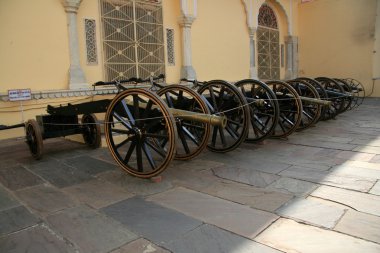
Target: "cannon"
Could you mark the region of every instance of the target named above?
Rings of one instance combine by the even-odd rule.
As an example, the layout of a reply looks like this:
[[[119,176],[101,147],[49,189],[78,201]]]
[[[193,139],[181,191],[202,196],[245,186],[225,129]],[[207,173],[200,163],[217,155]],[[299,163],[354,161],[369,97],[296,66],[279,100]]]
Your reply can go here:
[[[211,114],[222,115],[227,118],[227,123],[225,129],[218,126],[213,126],[212,129],[211,137],[207,146],[210,151],[222,153],[231,151],[235,149],[245,140],[248,133],[248,128],[250,120],[249,108],[246,99],[234,85],[222,80],[213,80],[205,82],[194,80],[182,79],[181,81],[192,84],[192,89],[196,90],[204,99]]]

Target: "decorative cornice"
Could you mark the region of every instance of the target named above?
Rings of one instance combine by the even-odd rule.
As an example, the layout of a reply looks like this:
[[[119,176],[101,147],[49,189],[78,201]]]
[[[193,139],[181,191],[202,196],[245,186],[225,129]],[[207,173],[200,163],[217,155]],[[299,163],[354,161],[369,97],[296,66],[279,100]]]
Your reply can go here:
[[[77,13],[77,12],[82,1],[83,0],[61,0],[62,3],[64,7],[66,12],[69,13]]]

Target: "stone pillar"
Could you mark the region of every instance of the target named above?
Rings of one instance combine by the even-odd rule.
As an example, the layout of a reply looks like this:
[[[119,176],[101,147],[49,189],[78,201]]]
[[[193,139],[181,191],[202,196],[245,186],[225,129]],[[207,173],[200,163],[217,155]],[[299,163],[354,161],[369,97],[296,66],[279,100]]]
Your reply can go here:
[[[257,28],[255,27],[249,27],[249,31],[250,47],[250,78],[254,79],[258,79],[258,73],[256,63],[256,57],[255,40],[256,32]]]
[[[78,38],[77,27],[77,12],[82,0],[61,0],[67,14],[67,20],[69,43],[70,57],[69,80],[69,89],[83,89],[90,88],[86,81],[84,73],[80,65],[79,50]]]
[[[182,28],[182,40],[183,58],[181,70],[181,78],[194,79],[196,79],[196,73],[192,65],[192,59],[191,38],[191,26],[195,19],[195,17],[191,15],[182,15],[180,18],[179,22]]]
[[[293,79],[297,77],[298,75],[298,37],[294,36],[288,36],[285,38],[286,58],[286,71],[285,78],[288,79]]]

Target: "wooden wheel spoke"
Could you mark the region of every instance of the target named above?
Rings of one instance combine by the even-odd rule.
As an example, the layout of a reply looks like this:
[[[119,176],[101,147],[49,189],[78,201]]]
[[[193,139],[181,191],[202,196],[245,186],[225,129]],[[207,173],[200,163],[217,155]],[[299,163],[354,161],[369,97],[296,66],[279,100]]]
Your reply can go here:
[[[144,142],[142,146],[144,152],[147,158],[149,163],[153,170],[157,167],[152,155],[152,154],[147,144]]]
[[[128,105],[127,105],[125,100],[122,100],[121,102],[125,112],[127,114],[128,118],[128,120],[133,124],[131,125],[135,125],[135,120],[133,116],[132,115],[131,111],[129,109]],[[114,115],[118,113],[114,112]]]
[[[162,147],[159,147],[155,144],[153,142],[152,144],[150,140],[146,139],[145,142],[149,147],[153,149],[156,153],[163,157],[166,157],[166,152],[163,148],[162,150]]]
[[[217,103],[216,98],[213,87],[210,86],[209,89],[211,101],[214,109],[214,111],[218,111],[218,107]]]
[[[131,143],[131,144],[125,156],[124,161],[126,163],[128,163],[130,158],[131,158],[131,156],[136,146],[136,142],[134,139]]]
[[[132,127],[129,122],[122,117],[116,112],[113,112],[113,116],[123,125],[127,128],[127,129],[132,130]],[[133,122],[131,121],[133,125],[134,123],[134,119]]]
[[[142,154],[142,143],[143,143],[141,139],[139,139],[135,142],[137,142],[136,148],[136,152],[137,164],[138,170],[139,172],[143,172],[143,164],[142,157],[143,159]]]
[[[226,141],[225,137],[224,130],[221,126],[218,127],[219,131],[221,140],[223,146],[226,146]]]
[[[187,154],[191,153],[190,152],[190,150],[187,143],[186,138],[184,134],[184,133],[181,128],[177,128],[178,130],[178,135],[180,139],[184,149]]]
[[[228,123],[225,128],[226,130],[230,135],[233,139],[237,140],[239,138],[239,134],[233,129],[231,127]]]
[[[181,127],[183,131],[190,139],[192,141],[198,146],[199,146],[199,142],[195,136],[184,126]]]
[[[135,125],[141,126],[143,124],[140,117],[139,99],[139,98],[137,94],[134,94],[133,97],[133,105],[135,121]]]

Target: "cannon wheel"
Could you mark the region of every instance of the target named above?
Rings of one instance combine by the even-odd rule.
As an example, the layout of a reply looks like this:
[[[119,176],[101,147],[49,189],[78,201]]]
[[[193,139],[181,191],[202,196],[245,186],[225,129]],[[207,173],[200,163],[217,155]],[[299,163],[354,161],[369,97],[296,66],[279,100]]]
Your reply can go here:
[[[182,160],[187,160],[196,156],[201,152],[202,152],[207,145],[209,139],[211,126],[206,123],[197,122],[193,120],[188,120],[176,118],[176,124],[177,132],[180,142],[177,142],[177,147],[175,157],[175,159]],[[161,89],[157,93],[166,103],[168,107],[173,108],[206,114],[210,114],[205,101],[197,92],[183,85],[171,85]]]
[[[344,112],[350,109],[353,101],[354,95],[352,92],[352,87],[343,79],[334,78],[334,79],[343,89],[345,93],[348,93],[352,95],[343,98],[344,102],[344,103],[343,107],[342,112]]]
[[[302,109],[303,107],[301,121],[297,131],[300,131],[308,128],[315,124],[318,120],[321,114],[321,111],[322,107],[320,104],[312,103],[305,101],[301,100],[302,104]],[[291,81],[287,81],[297,92],[300,96],[312,98],[316,99],[320,99],[318,92],[311,84],[306,81],[300,80],[289,80]]]
[[[302,113],[302,104],[300,100],[299,96],[295,89],[290,85],[284,82],[275,80],[273,81],[267,81],[266,83],[272,90],[276,95],[279,105],[279,120],[277,125],[272,134],[272,137],[285,138],[298,129],[299,125],[301,121]]]
[[[224,153],[235,149],[244,141],[248,133],[249,120],[249,109],[245,98],[235,86],[223,80],[213,80],[205,83],[198,89],[198,93],[202,95],[206,98],[206,102],[211,114],[224,115],[227,117],[227,124],[225,128],[218,126],[213,126],[210,140],[208,145],[208,149],[214,152]]]
[[[321,100],[329,100],[326,92],[322,85],[317,81],[313,79],[305,77],[300,77],[294,80],[300,80],[305,81],[312,85],[317,91]],[[319,118],[318,121],[322,119],[323,118],[325,113],[328,111],[328,107],[324,106],[322,106],[321,113]]]
[[[105,116],[105,133],[107,144],[112,155],[119,165],[127,172],[137,177],[144,178],[149,178],[157,175],[163,171],[174,157],[176,147],[175,143],[176,139],[176,125],[173,117],[169,112],[167,105],[157,95],[150,91],[143,89],[131,88],[118,94],[111,102]]]
[[[329,91],[331,91],[339,93],[344,94],[344,89],[334,80],[330,78],[324,77],[317,77],[319,78],[315,78],[322,86],[325,89],[328,96],[332,103],[328,108],[325,113],[322,117],[322,120],[327,120],[335,118],[338,114],[342,112],[344,108],[344,98],[340,96],[329,95]]]
[[[356,108],[357,107],[363,103],[365,96],[365,91],[364,87],[360,82],[356,80],[351,78],[346,78],[348,79],[342,79],[351,87],[353,98],[353,102],[351,105],[350,109]]]
[[[277,101],[276,96],[270,88],[264,83],[260,81],[252,79],[247,79],[239,81],[234,84],[238,87],[245,97],[249,105],[250,113],[250,125],[249,132],[246,139],[247,142],[254,142],[261,141],[271,135],[274,129],[278,123],[279,115],[279,106]],[[260,103],[255,103],[255,100],[259,102]]]
[[[82,125],[82,131],[83,138],[86,144],[91,148],[99,148],[101,145],[101,129],[96,116],[94,115],[96,114],[84,114],[81,119]]]
[[[31,119],[26,122],[25,126],[26,138],[26,142],[28,146],[33,157],[37,160],[38,160],[42,158],[43,148],[43,139],[40,126],[39,125],[36,120],[32,119]]]

